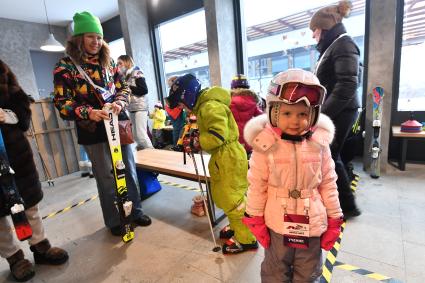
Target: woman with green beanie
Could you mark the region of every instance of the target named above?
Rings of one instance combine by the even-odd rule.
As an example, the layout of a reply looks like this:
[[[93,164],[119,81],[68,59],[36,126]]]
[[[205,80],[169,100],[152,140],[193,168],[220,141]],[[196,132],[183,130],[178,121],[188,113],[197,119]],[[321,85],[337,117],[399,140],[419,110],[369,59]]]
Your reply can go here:
[[[94,84],[107,90],[112,94],[107,100],[114,112],[119,113],[127,107],[129,89],[127,85],[119,76],[116,65],[110,57],[109,47],[103,39],[103,30],[99,19],[88,12],[82,12],[74,14],[74,30],[72,38],[67,42],[66,53],[69,55],[61,59],[56,65],[53,73],[54,77],[54,102],[62,118],[66,120],[75,120],[77,129],[78,143],[84,147],[87,152],[92,163],[92,170],[97,182],[97,187],[105,225],[109,228],[112,234],[117,236],[121,236],[120,218],[115,205],[115,180],[111,172],[111,156],[106,132],[103,119],[109,119],[107,112],[102,109],[104,103],[102,94],[92,85]],[[132,218],[135,225],[146,226],[151,225],[151,219],[143,213],[137,186],[137,178],[133,153],[130,145],[122,145],[121,149],[126,170],[126,179],[128,190],[128,197],[133,202]],[[81,74],[77,69],[78,64],[87,75]],[[93,83],[89,82],[86,77],[90,78]]]

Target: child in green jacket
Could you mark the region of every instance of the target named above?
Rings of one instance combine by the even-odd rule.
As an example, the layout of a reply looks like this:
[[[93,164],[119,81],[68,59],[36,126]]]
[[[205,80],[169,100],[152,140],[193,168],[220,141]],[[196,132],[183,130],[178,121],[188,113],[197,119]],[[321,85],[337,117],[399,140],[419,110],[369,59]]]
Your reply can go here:
[[[201,90],[200,82],[191,74],[187,74],[176,79],[171,87],[168,99],[171,109],[180,105],[197,116],[201,149],[211,154],[210,162],[208,166],[210,175],[212,197],[217,206],[222,209],[228,218],[230,229],[226,228],[220,232],[220,238],[228,238],[222,249],[224,254],[234,254],[258,248],[257,241],[250,231],[241,221],[244,215],[246,200],[245,194],[248,187],[247,177],[248,163],[246,153],[242,145],[238,142],[239,134],[237,125],[229,107],[231,99],[229,91],[220,87],[213,87]]]

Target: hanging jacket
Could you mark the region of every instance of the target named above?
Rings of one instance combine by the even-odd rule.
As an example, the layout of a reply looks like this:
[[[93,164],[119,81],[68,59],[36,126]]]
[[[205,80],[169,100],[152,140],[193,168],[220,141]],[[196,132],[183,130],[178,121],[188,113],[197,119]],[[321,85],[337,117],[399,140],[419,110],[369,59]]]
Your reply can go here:
[[[145,78],[143,73],[138,66],[134,66],[126,72],[125,80],[129,87],[131,91],[129,97],[129,103],[128,110],[131,112],[144,111],[148,111],[148,96],[147,98],[148,89]]]
[[[106,132],[103,121],[97,122],[88,119],[88,114],[91,109],[102,109],[101,103],[95,94],[95,88],[88,82],[84,78],[78,71],[69,57],[64,57],[57,63],[53,72],[54,80],[54,96],[53,101],[60,114],[61,118],[67,120],[75,120],[77,129],[78,143],[84,145],[101,143],[107,141]],[[129,88],[118,73],[117,68],[112,59],[109,69],[101,67],[98,59],[98,55],[92,55],[83,57],[84,63],[80,65],[84,71],[89,75],[94,84],[109,90],[115,87],[115,94],[113,97],[113,101],[121,103],[123,108],[127,108]]]
[[[360,53],[359,49],[351,37],[347,35],[339,37],[347,31],[342,23],[338,23],[328,31],[326,33],[319,43],[317,48],[320,54],[319,61],[316,71],[316,75],[322,85],[326,88],[327,92],[321,111],[333,120],[345,109],[356,109],[361,107],[357,97],[357,92],[359,73],[359,57]]]
[[[25,133],[29,128],[31,118],[30,99],[26,93],[20,87],[16,78],[7,65],[0,60],[0,108],[12,110],[16,115],[19,121],[17,124],[0,124],[2,134],[11,168],[15,171],[14,178],[19,192],[25,203],[25,208],[29,208],[40,202],[43,197],[43,193],[41,189],[41,185],[33,157],[33,154]],[[6,210],[5,201],[0,191],[0,217],[6,216],[10,212]]]
[[[238,126],[239,134],[239,141],[244,147],[248,154],[252,151],[252,148],[245,142],[243,134],[243,130],[247,122],[251,119],[263,113],[258,106],[258,98],[256,94],[252,91],[247,89],[235,89],[231,92],[232,94],[230,108]]]
[[[338,218],[342,216],[336,183],[337,176],[334,169],[334,164],[329,147],[334,135],[334,127],[332,121],[326,116],[322,114],[311,138],[298,142],[281,139],[281,129],[270,126],[266,115],[259,116],[249,121],[245,128],[245,139],[253,148],[248,175],[249,186],[246,212],[250,215],[257,216],[264,216],[266,225],[276,233],[283,234],[284,229],[283,216],[285,212],[283,204],[286,202],[288,214],[305,214],[306,203],[303,199],[308,199],[308,214],[310,218],[310,237],[319,236],[327,230],[327,217]],[[294,189],[301,190],[301,199],[289,198],[289,192]]]

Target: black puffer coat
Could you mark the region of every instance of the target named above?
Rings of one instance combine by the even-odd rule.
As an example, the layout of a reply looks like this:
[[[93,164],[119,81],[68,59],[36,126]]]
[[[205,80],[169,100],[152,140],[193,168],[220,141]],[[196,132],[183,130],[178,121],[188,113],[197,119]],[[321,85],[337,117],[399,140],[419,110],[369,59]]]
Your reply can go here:
[[[34,206],[42,199],[43,195],[39,178],[33,158],[33,154],[29,143],[24,133],[29,127],[31,116],[30,103],[30,99],[26,93],[20,87],[15,76],[6,64],[0,60],[0,108],[12,110],[17,116],[19,120],[18,124],[12,125],[4,124],[0,124],[1,129],[10,164],[15,172],[15,179],[19,192],[24,200],[26,208]],[[0,217],[10,214],[6,210],[3,194],[1,192],[0,197]]]
[[[342,23],[338,23],[324,34],[317,47],[320,54],[318,68],[315,75],[319,78],[321,84],[327,89],[327,93],[324,104],[321,111],[333,120],[345,109],[358,109],[360,106],[357,96],[357,92],[359,71],[359,58],[360,52],[357,46],[350,36],[346,35],[337,39],[341,34],[346,33],[345,28]]]

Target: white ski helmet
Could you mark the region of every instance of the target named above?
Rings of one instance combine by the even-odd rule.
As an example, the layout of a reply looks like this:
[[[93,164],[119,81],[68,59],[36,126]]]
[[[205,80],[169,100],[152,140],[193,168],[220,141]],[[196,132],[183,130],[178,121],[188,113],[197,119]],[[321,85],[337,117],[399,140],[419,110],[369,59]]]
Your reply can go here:
[[[311,72],[300,69],[288,69],[287,71],[281,72],[274,76],[270,83],[266,99],[268,119],[271,124],[276,127],[279,116],[279,111],[281,103],[290,104],[295,104],[303,100],[310,109],[310,116],[308,130],[316,125],[320,112],[320,108],[323,103],[326,92],[326,90],[320,83],[317,77]]]

